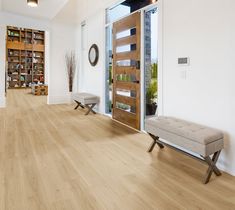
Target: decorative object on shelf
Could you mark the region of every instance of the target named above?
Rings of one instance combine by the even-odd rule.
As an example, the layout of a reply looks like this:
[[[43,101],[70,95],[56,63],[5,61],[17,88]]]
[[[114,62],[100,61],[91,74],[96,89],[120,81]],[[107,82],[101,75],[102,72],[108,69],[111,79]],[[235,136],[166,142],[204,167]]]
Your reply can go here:
[[[33,7],[37,7],[38,5],[38,0],[27,0],[27,2],[28,6]]]
[[[89,61],[92,66],[96,66],[97,62],[98,64],[99,56],[99,50],[97,45],[95,44],[94,44],[90,47],[89,51],[88,56]]]
[[[15,88],[16,82],[19,88],[25,88],[29,87],[33,82],[37,83],[39,82],[44,84],[45,75],[44,77],[45,69],[44,61],[45,57],[44,55],[45,51],[45,44],[44,40],[45,36],[45,32],[43,31],[32,29],[20,28],[12,26],[7,26],[6,48],[7,48],[6,58],[7,66],[8,66],[7,71],[7,75],[11,78],[8,88]],[[34,43],[34,39],[40,37],[39,43]]]
[[[31,85],[32,89],[32,94],[35,95],[39,96],[42,95],[48,95],[48,85],[38,84],[33,84]]]
[[[20,81],[25,81],[25,77],[24,76],[20,76]]]
[[[73,83],[75,74],[76,66],[76,60],[75,53],[73,52],[69,52],[71,53],[67,53],[65,57],[67,70],[68,77],[69,87],[69,92],[72,92],[73,88]]]

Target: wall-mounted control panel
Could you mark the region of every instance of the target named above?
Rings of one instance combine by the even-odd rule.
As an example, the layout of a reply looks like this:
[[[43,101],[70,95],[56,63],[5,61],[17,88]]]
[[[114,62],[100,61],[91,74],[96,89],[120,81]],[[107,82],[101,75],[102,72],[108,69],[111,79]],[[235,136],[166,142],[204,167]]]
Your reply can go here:
[[[182,57],[178,58],[178,65],[182,66],[189,65],[190,64],[189,59],[189,57]]]

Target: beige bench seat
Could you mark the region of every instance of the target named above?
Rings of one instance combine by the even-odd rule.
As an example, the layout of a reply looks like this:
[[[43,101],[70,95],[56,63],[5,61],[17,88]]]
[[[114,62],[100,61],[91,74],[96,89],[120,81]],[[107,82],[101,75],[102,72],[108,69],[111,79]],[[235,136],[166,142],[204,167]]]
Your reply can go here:
[[[85,115],[87,115],[91,112],[93,112],[95,115],[96,113],[93,109],[99,102],[99,97],[95,95],[89,93],[83,92],[79,93],[76,93],[72,95],[72,99],[77,103],[77,106],[76,105],[75,110],[79,108],[78,107],[82,107],[84,109],[85,107],[89,109],[88,110]]]
[[[210,158],[210,155],[214,155],[213,159],[218,159],[220,152],[224,146],[224,135],[221,131],[209,127],[194,123],[172,117],[165,117],[161,116],[159,117],[155,117],[149,118],[145,120],[145,129],[151,136],[154,140],[153,144],[150,147],[149,152],[151,152],[157,143],[161,148],[165,147],[162,145],[168,143],[172,146],[181,148],[190,152],[195,153],[199,155],[207,162],[213,162]],[[216,161],[214,161],[214,167],[216,171],[219,174],[218,170],[215,165]],[[160,139],[164,139],[166,142],[161,141]]]

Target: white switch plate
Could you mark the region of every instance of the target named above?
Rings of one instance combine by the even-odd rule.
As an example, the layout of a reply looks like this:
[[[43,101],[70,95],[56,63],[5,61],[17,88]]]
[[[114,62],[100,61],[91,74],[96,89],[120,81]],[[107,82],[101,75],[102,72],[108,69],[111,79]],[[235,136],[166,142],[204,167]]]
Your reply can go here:
[[[180,75],[181,79],[182,79],[186,80],[187,76],[186,70],[182,71],[180,71]]]

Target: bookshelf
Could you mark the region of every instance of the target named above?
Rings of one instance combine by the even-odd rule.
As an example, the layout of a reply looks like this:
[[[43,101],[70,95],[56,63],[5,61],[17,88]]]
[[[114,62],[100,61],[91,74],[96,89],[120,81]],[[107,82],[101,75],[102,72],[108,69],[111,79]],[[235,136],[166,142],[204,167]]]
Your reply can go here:
[[[25,88],[30,87],[34,84],[44,84],[45,66],[45,33],[44,31],[7,26],[6,47],[7,53],[6,51],[7,73],[7,88]]]

